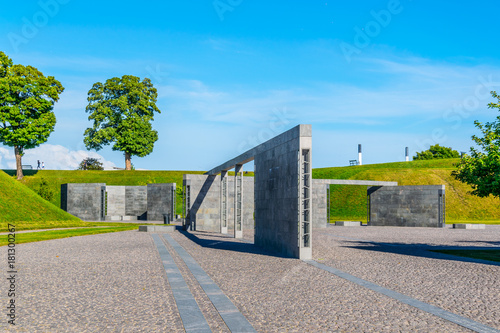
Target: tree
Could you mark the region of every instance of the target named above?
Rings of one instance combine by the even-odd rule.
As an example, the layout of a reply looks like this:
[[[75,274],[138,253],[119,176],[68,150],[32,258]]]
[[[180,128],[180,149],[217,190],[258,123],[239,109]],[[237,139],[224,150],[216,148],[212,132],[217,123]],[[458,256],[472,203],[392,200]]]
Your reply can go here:
[[[45,77],[42,72],[32,66],[14,65],[11,59],[0,50],[0,142],[14,148],[16,159],[17,179],[23,179],[22,164],[21,160],[25,150],[34,148],[47,141],[55,126],[56,118],[53,109],[55,102],[59,101],[59,95],[65,90],[60,82],[51,76]]]
[[[417,152],[416,156],[413,157],[413,160],[424,160],[437,159],[456,158],[460,157],[458,151],[451,149],[453,148],[443,147],[438,144],[431,146],[428,150],[420,152]]]
[[[98,160],[99,159],[87,157],[81,161],[77,170],[104,170],[103,164]]]
[[[486,197],[492,194],[493,196],[500,197],[500,116],[497,116],[496,121],[483,124],[478,121],[474,121],[475,126],[482,132],[484,137],[472,136],[472,139],[480,149],[470,147],[470,155],[465,155],[457,166],[457,170],[452,173],[458,181],[471,185],[473,189],[471,193],[480,197]],[[492,96],[497,99],[498,103],[488,103],[489,109],[498,109],[500,112],[500,97],[496,92],[492,91]]]
[[[150,80],[146,78],[141,82],[138,77],[126,75],[121,78],[110,78],[103,84],[97,81],[88,93],[88,105],[85,111],[91,114],[88,119],[94,121],[93,127],[85,129],[84,142],[88,149],[100,150],[106,145],[114,143],[112,149],[116,151],[123,151],[125,156],[125,169],[130,171],[132,167],[131,160],[132,155],[143,157],[151,153],[154,145],[158,138],[158,132],[152,129],[151,121],[153,121],[155,112],[161,113],[156,105],[157,97],[157,92]]]

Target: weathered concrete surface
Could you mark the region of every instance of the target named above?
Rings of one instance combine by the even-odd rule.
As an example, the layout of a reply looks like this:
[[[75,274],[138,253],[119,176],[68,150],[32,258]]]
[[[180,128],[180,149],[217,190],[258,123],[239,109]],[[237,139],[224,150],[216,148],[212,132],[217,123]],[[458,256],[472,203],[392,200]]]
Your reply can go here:
[[[485,229],[485,224],[467,224],[463,223],[465,224],[453,224],[453,228],[456,229]]]
[[[140,225],[138,229],[139,232],[162,232],[160,233],[167,232],[172,232],[176,230],[176,226],[172,225]]]
[[[161,221],[164,219],[163,214],[169,214],[169,221],[173,221],[175,216],[175,207],[176,183],[164,183],[162,184],[147,184],[147,219],[151,221]]]
[[[112,217],[117,216],[121,216],[126,215],[125,188],[127,186],[106,186],[106,197],[107,201],[106,220],[108,216]],[[113,218],[110,219],[113,220]]]
[[[304,149],[312,152],[312,134],[310,125],[300,125],[266,142],[255,149],[255,219],[256,223],[255,234],[255,244],[267,249],[275,250],[285,255],[302,259],[310,259],[312,254],[312,245],[303,246],[303,226],[301,220],[301,207],[299,203],[302,189],[300,184],[302,172],[299,165],[300,155]],[[312,187],[310,179],[308,186]]]
[[[188,224],[192,224],[193,230],[220,232],[220,203],[221,179],[220,175],[214,176],[194,174],[184,174],[183,186],[190,186],[190,195],[191,199],[188,218],[189,218]],[[243,177],[243,230],[254,229],[254,177]],[[234,229],[234,176],[228,176],[227,185],[228,196],[227,200],[228,210],[228,229]]]
[[[326,227],[329,221],[328,209],[328,204],[327,185],[320,179],[312,179],[312,203],[313,207],[312,214],[312,222],[314,228],[322,228]]]
[[[103,199],[105,183],[69,183],[61,185],[61,209],[85,221],[99,221],[104,218],[103,209]]]
[[[140,220],[147,220],[148,202],[148,194],[146,186],[125,186],[125,214],[123,215],[130,216],[136,216]]]
[[[354,227],[358,227],[362,225],[363,224],[359,221],[336,221],[335,224],[335,226],[343,226]]]
[[[432,185],[430,186],[394,186],[372,187],[368,188],[369,202],[369,220],[368,225],[375,226],[394,226],[417,227],[444,227],[445,219],[444,220],[445,212],[444,198],[445,189],[445,185]]]

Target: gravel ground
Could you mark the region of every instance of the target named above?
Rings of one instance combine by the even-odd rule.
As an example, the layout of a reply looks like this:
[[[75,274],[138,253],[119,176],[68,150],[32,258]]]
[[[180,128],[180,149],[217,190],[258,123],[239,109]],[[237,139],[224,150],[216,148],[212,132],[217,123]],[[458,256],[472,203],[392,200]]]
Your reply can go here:
[[[0,330],[9,330],[23,332],[174,332],[183,330],[180,317],[176,309],[176,305],[157,251],[150,235],[133,231],[77,237],[17,245],[18,279],[16,289],[17,319],[16,328],[12,329],[3,315],[0,324]],[[6,279],[1,279],[0,304],[6,305],[8,301]],[[2,257],[6,264],[6,247],[1,247]]]
[[[4,331],[35,332],[183,332],[182,323],[159,256],[150,234],[129,231],[109,234],[78,237],[17,245],[17,328],[8,327],[5,314],[0,322],[0,329]],[[467,329],[362,287],[296,259],[285,258],[263,251],[251,244],[213,233],[193,232],[185,235],[175,231],[171,236],[188,251],[259,332],[469,332]],[[406,248],[361,242],[355,239],[386,243],[461,246],[500,247],[500,226],[487,226],[487,230],[465,230],[377,227],[331,227],[313,230],[313,257],[320,262],[359,277],[493,327],[500,329],[500,288],[497,281],[500,274],[500,266],[465,262],[452,257],[437,259],[417,245]],[[174,259],[214,332],[226,332],[227,328],[204,292],[178,256],[174,254]],[[0,279],[0,302],[7,305],[8,280]],[[1,247],[2,257],[6,266],[6,247]],[[245,231],[245,238],[250,239],[252,234]]]
[[[500,249],[500,226],[488,226],[483,230],[466,230],[423,228],[367,227],[356,228],[342,227],[329,227],[324,232],[316,233],[313,257],[321,262],[356,276],[436,306],[495,328],[500,329],[500,286],[498,282],[500,275],[500,266],[469,262],[464,261],[458,257],[440,255],[421,249],[425,246],[429,248],[487,247]],[[351,239],[357,239],[394,244],[413,244],[413,246],[389,246],[359,242]]]

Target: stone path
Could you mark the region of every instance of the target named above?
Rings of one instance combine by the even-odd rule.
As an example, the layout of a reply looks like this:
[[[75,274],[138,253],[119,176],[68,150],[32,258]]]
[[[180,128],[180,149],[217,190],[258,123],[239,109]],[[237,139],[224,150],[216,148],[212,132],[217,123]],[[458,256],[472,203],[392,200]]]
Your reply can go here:
[[[246,241],[208,232],[173,233],[166,236],[128,231],[118,233],[78,237],[17,245],[18,281],[16,286],[17,324],[15,328],[8,326],[6,316],[0,322],[0,330],[23,332],[182,332],[187,331],[174,294],[179,290],[168,275],[176,267],[176,278],[183,280],[210,330],[214,332],[230,332],[228,320],[224,320],[224,308],[218,303],[223,297],[234,306],[228,313],[237,313],[259,332],[472,332],[469,329],[344,278],[296,259],[286,258],[262,250],[247,241],[253,234],[245,232]],[[478,331],[489,327],[493,331],[500,329],[500,265],[467,261],[457,257],[437,254],[426,250],[439,247],[500,248],[500,226],[487,226],[486,230],[468,230],[378,227],[333,227],[313,230],[313,257],[317,263],[431,306],[480,324]],[[0,279],[0,304],[7,304],[7,281]],[[0,249],[6,265],[6,246]],[[165,260],[166,252],[171,256]]]

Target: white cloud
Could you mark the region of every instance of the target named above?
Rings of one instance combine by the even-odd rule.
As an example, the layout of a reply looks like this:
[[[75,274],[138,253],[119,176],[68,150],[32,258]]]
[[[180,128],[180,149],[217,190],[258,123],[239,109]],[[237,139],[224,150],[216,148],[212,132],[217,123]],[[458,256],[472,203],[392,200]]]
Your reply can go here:
[[[16,164],[15,161],[15,157],[13,152],[13,148],[11,149],[10,150],[2,147],[0,147],[0,166],[5,169],[14,169]]]
[[[105,169],[110,169],[114,167],[114,163],[106,160],[98,153],[80,150],[71,150],[61,145],[44,144],[36,148],[27,150],[26,150],[22,160],[23,165],[30,165],[35,169],[37,166],[37,161],[44,162],[46,169],[69,170],[73,170],[77,169],[80,162],[86,157],[97,158],[102,162]],[[0,146],[0,168],[9,169],[15,169],[15,157],[12,149],[7,149]]]

